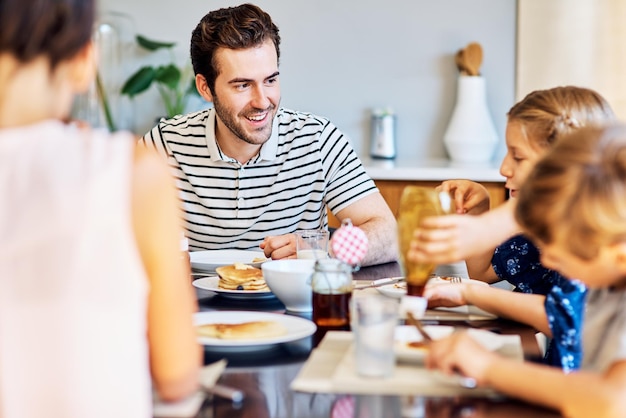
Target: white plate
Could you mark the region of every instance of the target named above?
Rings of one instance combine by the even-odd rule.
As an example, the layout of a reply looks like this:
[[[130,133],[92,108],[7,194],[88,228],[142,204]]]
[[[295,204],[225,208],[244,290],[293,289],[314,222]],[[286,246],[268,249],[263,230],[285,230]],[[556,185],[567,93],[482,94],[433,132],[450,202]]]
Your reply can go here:
[[[244,250],[208,250],[204,251],[198,251],[190,252],[191,269],[215,273],[215,268],[222,266],[229,265],[236,263],[242,263],[251,265],[260,269],[262,262],[251,262],[256,258],[261,258],[265,259],[265,255],[262,251]]]
[[[218,287],[219,281],[219,276],[208,276],[206,277],[197,279],[192,282],[193,286],[200,289],[212,291],[218,293],[224,297],[236,299],[263,298],[272,298],[276,296],[269,290],[232,290],[222,289]]]
[[[423,339],[414,326],[404,325],[396,327],[395,336],[394,349],[397,361],[406,362],[422,362],[427,354],[427,348],[413,348],[408,346],[408,343],[414,341],[422,341]],[[467,331],[471,337],[488,350],[494,351],[500,348],[504,343],[500,335],[484,330],[469,328]],[[432,326],[424,327],[434,340],[443,338],[454,332],[454,327],[450,326]]]
[[[377,287],[375,289],[382,294],[386,296],[399,299],[407,293],[407,287],[406,282],[398,282],[400,283],[389,284]]]
[[[406,293],[407,286],[406,282],[400,282],[398,283],[390,284],[377,287],[376,288],[380,293],[386,296],[401,299]],[[428,283],[452,283],[448,280],[446,280],[439,277],[432,277]],[[488,285],[487,283],[480,281],[472,279],[465,278],[461,278],[462,282],[469,282],[477,284]]]
[[[275,321],[280,323],[286,327],[288,331],[285,335],[263,339],[250,339],[228,340],[199,336],[198,341],[205,346],[216,348],[236,348],[259,349],[271,345],[293,341],[310,336],[316,331],[316,325],[312,321],[299,317],[288,315],[263,312],[249,311],[212,311],[208,312],[199,312],[194,315],[194,325],[200,325],[214,323],[240,323],[254,321]]]

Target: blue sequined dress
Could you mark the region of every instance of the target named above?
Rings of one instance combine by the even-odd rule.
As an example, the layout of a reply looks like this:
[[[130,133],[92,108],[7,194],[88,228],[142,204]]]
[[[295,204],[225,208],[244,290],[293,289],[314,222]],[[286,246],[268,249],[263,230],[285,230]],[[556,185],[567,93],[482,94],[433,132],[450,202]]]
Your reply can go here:
[[[567,372],[576,370],[580,367],[582,356],[581,334],[586,290],[585,286],[580,282],[567,279],[555,271],[546,268],[541,265],[539,251],[530,240],[521,235],[516,235],[496,248],[492,260],[492,265],[497,276],[515,286],[515,291],[545,295],[545,308],[552,336],[544,358],[545,363],[554,366],[560,367]]]

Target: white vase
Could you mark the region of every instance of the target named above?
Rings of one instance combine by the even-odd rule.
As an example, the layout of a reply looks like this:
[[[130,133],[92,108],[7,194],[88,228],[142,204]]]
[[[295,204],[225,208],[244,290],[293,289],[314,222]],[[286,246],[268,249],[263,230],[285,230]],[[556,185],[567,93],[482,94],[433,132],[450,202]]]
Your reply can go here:
[[[457,100],[449,123],[443,138],[444,144],[452,161],[462,163],[482,163],[490,161],[493,156],[498,140],[498,136],[487,105],[485,79],[481,76],[466,76],[462,75],[458,77],[457,90]]]

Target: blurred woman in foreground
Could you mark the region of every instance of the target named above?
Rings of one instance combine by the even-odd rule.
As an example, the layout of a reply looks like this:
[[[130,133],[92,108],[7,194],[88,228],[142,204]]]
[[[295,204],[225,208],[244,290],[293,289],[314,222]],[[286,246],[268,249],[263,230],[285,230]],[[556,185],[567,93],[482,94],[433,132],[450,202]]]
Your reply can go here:
[[[74,95],[86,90],[95,76],[94,53],[91,36],[95,10],[94,0],[0,0],[0,227],[0,415],[4,417],[151,417],[152,385],[161,398],[172,400],[186,396],[196,389],[201,354],[191,321],[196,307],[186,265],[179,255],[178,207],[171,178],[159,158],[135,147],[135,138],[126,133],[113,134],[66,124]]]

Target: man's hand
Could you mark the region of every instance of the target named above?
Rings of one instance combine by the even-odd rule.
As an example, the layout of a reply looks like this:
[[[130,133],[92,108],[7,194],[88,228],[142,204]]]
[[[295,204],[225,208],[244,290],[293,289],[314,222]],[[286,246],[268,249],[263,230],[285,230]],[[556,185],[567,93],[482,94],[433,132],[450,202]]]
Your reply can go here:
[[[296,238],[295,234],[285,234],[287,235],[271,236],[267,236],[260,245],[260,247],[264,252],[265,256],[274,260],[289,258],[296,258]]]

